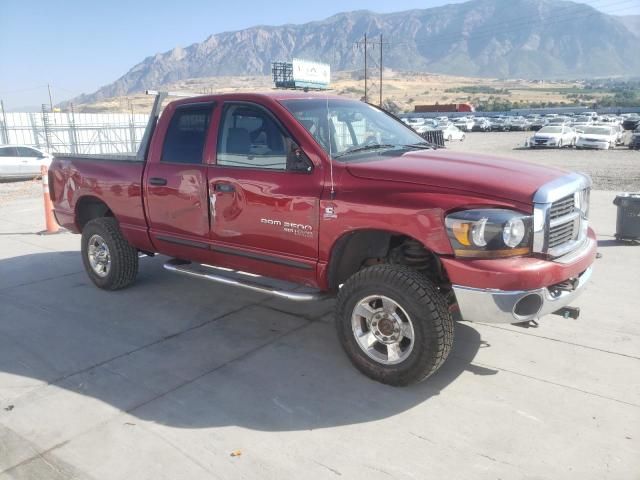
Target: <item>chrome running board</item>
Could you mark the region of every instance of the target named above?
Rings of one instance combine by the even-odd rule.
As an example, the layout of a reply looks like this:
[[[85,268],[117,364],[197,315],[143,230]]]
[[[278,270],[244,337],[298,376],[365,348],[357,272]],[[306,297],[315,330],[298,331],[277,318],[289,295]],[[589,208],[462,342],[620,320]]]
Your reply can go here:
[[[239,287],[293,301],[317,301],[331,297],[327,294],[304,286],[245,272],[203,264],[192,263],[177,259],[171,259],[163,265],[166,270],[231,286]]]

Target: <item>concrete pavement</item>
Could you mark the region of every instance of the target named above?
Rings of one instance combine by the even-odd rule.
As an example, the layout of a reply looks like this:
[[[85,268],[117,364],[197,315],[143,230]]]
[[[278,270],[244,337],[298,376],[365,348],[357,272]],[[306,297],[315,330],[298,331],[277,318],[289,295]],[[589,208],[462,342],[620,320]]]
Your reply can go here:
[[[164,272],[161,258],[142,258],[138,281],[129,289],[110,293],[95,289],[83,272],[76,235],[37,236],[43,222],[41,198],[22,198],[0,205],[0,479],[236,479],[333,478],[560,479],[640,479],[640,246],[621,245],[613,240],[615,221],[614,192],[592,193],[592,221],[598,232],[603,257],[597,261],[591,286],[576,304],[583,309],[579,321],[547,316],[538,329],[458,323],[454,351],[442,369],[425,383],[408,388],[392,388],[371,381],[353,369],[340,348],[333,329],[331,300],[308,305],[293,304]]]

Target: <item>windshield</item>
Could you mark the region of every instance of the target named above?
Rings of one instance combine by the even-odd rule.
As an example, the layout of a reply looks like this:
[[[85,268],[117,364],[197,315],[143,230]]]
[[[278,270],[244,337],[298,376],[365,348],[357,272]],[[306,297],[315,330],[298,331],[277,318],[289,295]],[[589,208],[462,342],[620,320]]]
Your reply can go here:
[[[586,134],[607,135],[611,135],[611,129],[608,127],[585,127],[581,130]]]
[[[538,131],[540,132],[538,133],[561,133],[562,131],[562,127],[558,126],[546,126],[548,127],[544,127]]]
[[[424,139],[404,124],[379,109],[360,101],[316,98],[312,99],[282,100],[281,102],[316,140],[326,152],[331,154],[334,158],[350,155],[349,153],[367,149],[400,147],[425,143]]]

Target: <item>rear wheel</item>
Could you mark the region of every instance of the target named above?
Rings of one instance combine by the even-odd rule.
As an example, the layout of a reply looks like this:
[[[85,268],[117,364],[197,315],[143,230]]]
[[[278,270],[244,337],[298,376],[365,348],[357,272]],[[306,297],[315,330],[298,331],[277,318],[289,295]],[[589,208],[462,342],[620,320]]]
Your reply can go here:
[[[445,298],[426,277],[407,267],[395,265],[376,265],[359,271],[346,281],[339,292],[336,311],[336,328],[342,345],[354,366],[370,378],[383,383],[399,386],[420,382],[430,376],[443,364],[451,350],[453,339],[453,322]]]
[[[138,251],[129,244],[120,231],[116,220],[110,216],[92,220],[85,226],[82,232],[81,250],[84,267],[88,275],[95,285],[105,290],[115,290],[127,287],[134,281],[138,270]]]

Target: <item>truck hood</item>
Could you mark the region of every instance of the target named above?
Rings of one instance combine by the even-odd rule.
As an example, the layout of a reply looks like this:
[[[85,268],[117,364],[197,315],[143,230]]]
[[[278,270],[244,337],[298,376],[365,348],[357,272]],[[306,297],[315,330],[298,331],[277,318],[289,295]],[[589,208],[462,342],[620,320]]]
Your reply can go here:
[[[419,150],[391,157],[384,153],[374,157],[369,157],[365,160],[354,160],[347,163],[347,169],[353,175],[360,178],[408,183],[459,190],[479,195],[491,196],[531,205],[534,193],[544,184],[564,175],[566,171],[515,160],[440,150]]]

